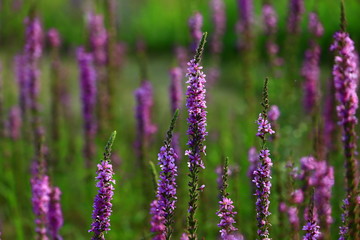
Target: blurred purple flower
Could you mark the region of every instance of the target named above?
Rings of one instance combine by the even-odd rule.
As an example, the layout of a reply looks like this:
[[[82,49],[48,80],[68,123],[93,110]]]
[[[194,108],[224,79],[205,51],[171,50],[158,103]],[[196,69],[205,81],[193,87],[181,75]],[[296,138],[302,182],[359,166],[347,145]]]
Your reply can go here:
[[[177,67],[175,67],[170,70],[171,82],[170,87],[171,105],[171,109],[173,113],[177,110],[175,109],[179,109],[181,108],[182,96],[182,82],[183,74],[181,68]]]
[[[290,0],[289,7],[289,13],[287,21],[287,29],[290,34],[298,34],[300,30],[300,24],[302,15],[304,12],[304,0]]]
[[[212,13],[212,17],[214,29],[213,38],[212,37],[211,48],[213,53],[217,54],[221,53],[223,46],[222,39],[225,32],[226,24],[226,17],[225,8],[223,0],[211,0],[210,4],[211,4]]]
[[[60,35],[57,29],[53,28],[52,28],[48,31],[47,35],[49,42],[51,46],[51,47],[55,48],[60,46],[61,42]]]
[[[59,188],[57,187],[53,187],[51,188],[50,199],[48,217],[49,233],[53,240],[62,240],[63,238],[59,235],[59,231],[62,226],[63,226],[63,217],[62,213],[60,200],[61,198],[61,192]]]
[[[194,15],[189,18],[188,24],[190,29],[190,33],[192,38],[191,49],[192,52],[195,52],[198,46],[202,36],[202,31],[201,29],[203,25],[203,18],[201,14],[202,13],[196,12]]]
[[[155,235],[156,234],[153,238],[153,240],[165,240],[166,238],[165,232],[166,228],[166,227],[164,224],[165,221],[163,212],[160,207],[158,201],[159,200],[154,200],[150,205],[151,225],[151,233],[152,231]]]
[[[21,132],[22,121],[21,112],[20,108],[18,106],[14,106],[10,109],[8,119],[6,124],[6,128],[8,132],[9,137],[13,139],[14,140],[19,139]]]
[[[269,110],[268,114],[268,118],[271,123],[272,121],[272,123],[277,121],[280,116],[280,111],[278,107],[279,106],[273,105],[272,105]]]
[[[103,65],[107,62],[107,55],[106,48],[108,35],[103,22],[103,16],[101,15],[97,15],[93,13],[88,13],[87,17],[87,21],[89,34],[89,43],[94,57],[94,61],[96,64]]]

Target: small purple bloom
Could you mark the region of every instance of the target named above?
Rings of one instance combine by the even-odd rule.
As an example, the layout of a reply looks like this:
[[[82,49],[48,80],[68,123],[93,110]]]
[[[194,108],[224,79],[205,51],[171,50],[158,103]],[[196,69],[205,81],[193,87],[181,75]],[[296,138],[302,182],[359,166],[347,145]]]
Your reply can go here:
[[[56,30],[58,29],[53,28],[49,30],[47,34],[48,39],[51,46],[55,48],[60,46],[61,42],[60,36],[58,31]]]
[[[238,212],[233,211],[234,207],[233,205],[233,201],[229,198],[225,197],[224,196],[220,202],[219,200],[220,208],[217,213],[217,214],[220,218],[221,219],[219,224],[218,225],[221,229],[220,231],[221,235],[221,239],[225,239],[226,240],[238,229],[232,225],[236,222],[234,218],[237,213]]]
[[[301,204],[304,200],[304,194],[302,190],[301,189],[298,189],[294,190],[291,194],[291,201],[295,204]]]
[[[318,240],[321,235],[320,230],[319,232],[320,226],[317,225],[316,218],[312,212],[314,210],[309,210],[311,211],[306,218],[307,223],[306,224],[303,228],[304,231],[306,231],[306,233],[304,237],[303,236],[303,240]]]
[[[259,155],[255,147],[251,147],[248,152],[248,160],[250,164],[248,170],[248,175],[250,179],[254,179],[254,172],[256,169],[258,165],[259,161]]]
[[[270,134],[274,134],[275,132],[276,131],[272,130],[271,125],[268,120],[263,117],[261,113],[260,113],[257,121],[258,127],[258,133],[255,135],[258,136],[261,138],[264,138],[265,134],[269,133]]]
[[[163,213],[160,207],[159,206],[158,200],[154,200],[150,205],[150,215],[152,216],[151,219],[151,232],[155,233],[156,234],[153,238],[153,240],[165,240],[166,238],[165,232],[166,228],[166,227],[164,224],[165,219],[164,218]]]
[[[311,12],[309,15],[309,22],[308,26],[310,33],[316,37],[321,37],[323,34],[324,30],[323,26],[320,21],[318,16],[315,12]]]
[[[265,31],[267,35],[271,35],[276,33],[277,29],[277,26],[278,18],[276,13],[275,10],[272,5],[268,4],[264,4],[262,8],[262,12],[264,25]]]
[[[244,30],[248,30],[253,21],[253,0],[238,0],[238,5],[240,16],[240,20],[242,27],[243,25]]]
[[[268,118],[270,122],[276,122],[280,116],[280,111],[278,107],[279,106],[273,105],[272,105],[269,110],[268,114]]]

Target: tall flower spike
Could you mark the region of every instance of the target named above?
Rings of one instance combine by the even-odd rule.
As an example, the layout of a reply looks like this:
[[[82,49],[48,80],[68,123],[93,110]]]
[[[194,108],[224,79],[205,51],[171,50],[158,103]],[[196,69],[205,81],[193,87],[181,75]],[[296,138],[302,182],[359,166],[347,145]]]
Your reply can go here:
[[[298,34],[300,30],[300,27],[301,17],[304,11],[304,0],[290,0],[289,9],[289,13],[287,21],[287,29],[290,34]]]
[[[303,236],[303,240],[318,240],[321,234],[319,230],[320,228],[317,223],[314,211],[316,211],[316,209],[314,206],[314,192],[313,192],[308,209],[308,213],[306,217],[306,224],[303,228],[304,231],[306,231],[306,233],[304,237]]]
[[[162,219],[162,224],[166,227],[161,231],[157,231],[157,235],[153,239],[162,239],[163,236],[165,240],[166,239],[170,239],[173,231],[173,226],[172,228],[173,221],[174,211],[176,207],[175,205],[177,200],[176,191],[177,187],[176,180],[177,175],[177,170],[176,161],[178,157],[174,150],[171,146],[173,132],[178,115],[178,110],[176,110],[172,119],[164,144],[160,149],[158,156],[159,163],[161,170],[158,183],[157,192],[157,205],[153,204],[152,208],[159,208],[155,211],[150,211],[160,215],[158,219]],[[152,226],[155,224],[151,224]],[[152,229],[152,231],[156,229]]]
[[[187,98],[186,106],[188,109],[188,129],[187,134],[189,138],[187,145],[189,146],[189,150],[186,150],[185,153],[189,158],[188,164],[190,181],[189,184],[189,194],[190,198],[189,202],[187,222],[187,230],[189,235],[189,239],[193,240],[197,239],[196,230],[197,232],[197,221],[195,217],[199,195],[198,176],[200,168],[205,168],[204,164],[201,158],[201,153],[205,153],[205,147],[203,143],[208,133],[206,131],[206,104],[205,95],[206,91],[205,86],[206,81],[205,78],[206,75],[202,72],[202,66],[199,65],[206,41],[207,33],[204,33],[201,40],[194,57],[188,64],[188,69],[187,78],[188,76]]]
[[[227,192],[228,183],[227,185],[228,172],[228,158],[225,159],[225,160],[222,179],[223,185],[220,191],[221,197],[221,201],[219,201],[219,205],[220,205],[219,209],[216,214],[220,217],[220,222],[217,226],[221,228],[219,232],[220,232],[221,239],[226,240],[235,238],[235,231],[237,231],[237,228],[232,225],[236,222],[234,218],[234,216],[238,213],[234,211],[233,212],[234,207],[233,205],[233,201],[228,197],[229,195]]]
[[[263,100],[262,105],[264,109],[262,113],[260,113],[257,123],[258,123],[258,132],[256,135],[262,139],[261,149],[259,155],[259,163],[257,168],[254,172],[254,177],[253,181],[255,184],[256,189],[255,193],[256,199],[256,208],[258,225],[258,229],[257,234],[261,240],[269,240],[269,228],[270,224],[268,218],[271,213],[269,211],[270,199],[271,179],[271,171],[272,163],[270,157],[270,150],[267,149],[266,144],[266,135],[275,133],[272,129],[270,124],[267,119],[267,112],[269,108],[268,91],[268,79],[265,79],[263,94]]]
[[[337,108],[337,113],[339,120],[339,124],[342,128],[342,137],[345,159],[347,194],[349,196],[348,219],[349,236],[351,236],[355,239],[360,239],[360,223],[358,214],[356,212],[356,199],[358,188],[358,181],[359,177],[358,170],[358,160],[356,159],[357,145],[357,135],[355,130],[358,120],[356,116],[358,105],[357,86],[359,78],[358,67],[358,58],[355,50],[354,43],[345,30],[345,26],[346,22],[343,1],[341,1],[341,31],[335,33],[334,38],[334,42],[330,49],[336,53],[333,70],[333,74],[335,90],[335,94],[338,103]]]
[[[79,68],[80,73],[79,73],[81,93],[82,107],[84,123],[84,131],[85,139],[84,154],[86,158],[87,162],[87,166],[89,166],[92,158],[95,153],[95,145],[93,144],[96,132],[95,114],[96,94],[96,74],[93,63],[93,57],[90,53],[86,53],[82,47],[77,50],[77,57]]]
[[[112,205],[111,200],[113,199],[114,191],[114,187],[115,181],[113,178],[114,174],[110,158],[111,156],[111,150],[114,140],[116,136],[116,131],[114,131],[110,137],[106,145],[103,157],[100,164],[97,165],[97,176],[96,178],[98,181],[96,185],[99,189],[97,194],[94,200],[92,218],[93,218],[93,222],[89,231],[94,233],[92,240],[105,240],[105,233],[110,230],[110,218],[112,211]]]
[[[214,28],[214,32],[211,44],[212,53],[217,54],[221,53],[223,46],[222,39],[225,31],[226,25],[225,7],[224,2],[223,0],[212,0],[210,4],[211,4],[212,12],[212,19]]]

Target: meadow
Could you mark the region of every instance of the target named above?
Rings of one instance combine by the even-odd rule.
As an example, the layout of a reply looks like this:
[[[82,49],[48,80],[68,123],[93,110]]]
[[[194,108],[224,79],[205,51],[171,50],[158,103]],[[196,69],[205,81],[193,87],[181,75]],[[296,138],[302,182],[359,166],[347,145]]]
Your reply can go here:
[[[339,78],[333,71],[335,55],[343,56],[341,51],[330,50],[335,32],[348,32],[358,50],[360,31],[356,18],[360,8],[360,2],[356,0],[345,0],[346,28],[341,30],[340,1],[236,1],[229,0],[193,1],[138,0],[134,1],[12,1],[2,0],[0,11],[0,77],[0,149],[0,225],[1,239],[157,239],[171,239],[151,230],[150,203],[159,198],[154,180],[164,166],[158,164],[158,154],[161,147],[174,148],[178,154],[176,164],[178,173],[175,209],[173,213],[172,239],[190,239],[183,236],[189,229],[189,165],[199,170],[197,210],[195,217],[198,221],[196,239],[268,239],[258,235],[256,200],[256,186],[252,181],[255,169],[267,162],[256,154],[265,147],[261,139],[267,139],[266,148],[270,150],[272,163],[271,178],[265,178],[272,183],[268,222],[271,239],[359,239],[359,219],[344,221],[351,231],[343,238],[339,238],[343,200],[351,193],[350,201],[357,200],[352,211],[359,216],[358,164],[351,169],[351,162],[357,162],[356,147],[358,143],[357,109],[358,57],[355,51],[351,52],[348,62],[353,61]],[[206,155],[200,150],[199,155],[205,164],[205,170],[190,164],[185,151],[193,147],[187,145],[189,138],[195,140],[200,136],[188,134],[189,105],[185,105],[191,94],[186,95],[188,78],[200,79],[200,72],[187,74],[185,64],[193,58],[203,31],[208,34],[200,63],[206,76],[206,110],[207,135],[205,141],[196,144],[206,146]],[[117,132],[112,148],[111,162],[115,181],[112,200],[111,229],[99,237],[87,231],[91,229],[94,198],[99,192],[96,183],[98,164],[106,162],[105,146],[113,130]],[[233,202],[237,230],[226,230],[229,236],[220,236],[219,202],[224,196],[222,177],[226,157],[229,165],[226,191]],[[269,136],[266,127],[259,130],[258,116],[264,111],[264,80],[269,79],[267,88],[270,111],[275,104],[281,113],[277,118],[267,117],[276,133]],[[309,237],[303,227],[309,221],[309,207],[316,213],[312,220],[320,227],[321,235]],[[47,186],[35,190],[36,181],[40,180],[48,175],[50,186],[57,186],[61,192],[60,200],[54,199]],[[297,3],[306,5],[296,21],[296,32],[289,29],[291,5]],[[273,6],[278,20],[274,24],[263,22],[263,5]],[[174,105],[179,105],[179,115],[175,124],[173,142],[167,146],[169,138],[167,132],[174,113]],[[339,124],[337,106],[342,104],[351,114]],[[323,29],[309,27],[309,14],[314,11]],[[189,24],[189,19],[196,13],[202,13],[203,24]],[[63,212],[54,221],[47,215],[52,206]],[[225,11],[213,12],[211,6],[213,2],[224,5]],[[334,87],[334,81],[348,81],[343,89]],[[304,57],[307,49],[315,51],[315,57]],[[177,84],[176,97],[172,96],[171,84]],[[279,50],[269,51],[269,42],[278,46]],[[318,167],[306,168],[311,158]],[[50,28],[58,34],[60,41],[49,33]],[[248,12],[244,11],[246,4],[254,5]],[[214,47],[215,34],[221,47]],[[255,165],[250,150],[255,147]],[[176,66],[181,74],[176,77],[173,72]],[[151,84],[152,91],[144,88],[145,84]],[[55,235],[51,223],[57,226]],[[319,56],[314,49],[321,49]],[[349,102],[346,93],[352,96]],[[227,21],[221,23],[221,16]],[[322,209],[326,204],[330,209]]]

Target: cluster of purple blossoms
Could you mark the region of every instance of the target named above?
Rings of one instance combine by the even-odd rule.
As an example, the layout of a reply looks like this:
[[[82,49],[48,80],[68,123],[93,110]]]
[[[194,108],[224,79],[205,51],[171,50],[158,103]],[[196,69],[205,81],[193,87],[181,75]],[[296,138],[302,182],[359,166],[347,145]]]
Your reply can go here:
[[[21,112],[20,108],[18,106],[14,106],[10,109],[8,119],[6,123],[7,135],[14,140],[19,139],[21,132],[22,121]]]
[[[217,214],[220,218],[221,219],[219,224],[217,226],[221,228],[220,232],[221,236],[221,239],[228,240],[234,233],[234,232],[238,230],[237,228],[232,225],[236,222],[234,218],[234,216],[238,213],[234,211],[233,212],[234,207],[233,205],[233,201],[229,198],[225,197],[224,196],[220,202],[219,200],[220,208],[217,213]]]
[[[272,5],[268,4],[264,4],[262,8],[262,12],[264,25],[264,29],[267,35],[272,35],[276,33],[277,29],[277,22],[278,20],[277,15]]]
[[[61,193],[60,189],[57,187],[52,187],[50,195],[49,210],[48,216],[49,232],[50,236],[55,240],[62,240],[62,238],[59,234],[59,231],[63,224],[63,218],[60,201]]]
[[[29,84],[27,74],[26,59],[24,55],[17,55],[14,59],[15,64],[14,65],[14,70],[18,87],[19,93],[19,103],[21,110],[21,115],[24,119],[28,107],[31,101],[29,97]]]
[[[316,37],[321,37],[323,35],[324,31],[323,25],[321,23],[318,16],[315,12],[311,12],[310,14],[309,12],[309,19],[308,28],[311,34],[315,36]]]
[[[304,12],[304,0],[290,0],[289,11],[289,13],[287,23],[287,28],[289,33],[294,34],[298,34],[300,30],[300,27],[301,17]]]
[[[151,84],[149,81],[143,81],[141,85],[135,92],[136,102],[137,100],[136,115],[137,122],[138,138],[136,138],[140,141],[148,141],[151,135],[155,133],[157,131],[157,127],[151,122],[151,112],[153,104],[153,92]],[[138,145],[143,143],[137,143]]]
[[[340,119],[339,124],[344,126],[350,124],[357,124],[356,112],[358,105],[357,86],[359,74],[358,71],[358,58],[355,50],[354,43],[346,32],[337,32],[334,36],[335,41],[331,47],[332,51],[336,52],[335,62],[333,70],[334,83],[336,92],[336,97],[338,101],[337,111],[339,119]],[[354,145],[350,147],[355,147],[354,143],[349,143]],[[346,138],[345,134],[342,138]],[[347,130],[345,128],[345,133]]]
[[[306,221],[307,221],[305,226],[303,226],[303,230],[307,232],[306,233],[303,238],[303,240],[316,240],[320,238],[321,234],[319,230],[320,230],[320,226],[317,223],[316,218],[317,218],[313,212],[313,211],[317,209],[312,209],[314,210],[310,210],[306,217]]]
[[[301,74],[305,81],[304,84],[304,94],[303,101],[305,110],[309,113],[313,111],[316,105],[318,97],[319,80],[320,70],[319,61],[320,63],[320,45],[313,43],[311,47],[305,53],[305,59],[303,65]]]
[[[261,150],[259,155],[260,161],[258,167],[254,172],[254,177],[253,181],[255,184],[256,189],[255,194],[257,196],[256,205],[258,225],[258,235],[263,238],[267,238],[269,235],[268,226],[269,224],[267,218],[271,213],[269,211],[270,200],[269,199],[270,195],[271,183],[270,181],[271,177],[271,171],[272,163],[270,157],[270,150],[266,149]]]
[[[170,86],[171,107],[171,109],[173,113],[177,110],[175,109],[180,109],[181,105],[182,97],[182,80],[183,74],[181,68],[177,67],[175,67],[170,70],[171,83]]]
[[[257,121],[258,127],[258,131],[256,135],[262,139],[265,137],[265,134],[274,134],[275,132],[276,131],[272,130],[271,125],[267,119],[263,117],[261,113],[260,113]]]
[[[158,200],[156,198],[150,205],[150,215],[152,216],[151,219],[151,232],[155,233],[156,234],[153,238],[153,240],[165,240],[166,238],[166,227],[164,223],[165,221],[163,214],[159,206]]]
[[[221,53],[223,46],[222,42],[222,38],[224,34],[226,26],[226,23],[225,8],[223,0],[213,0],[211,1],[212,15],[212,19],[214,27],[214,32],[211,44],[211,48],[213,53],[217,54]]]
[[[48,176],[34,171],[33,176],[30,181],[32,189],[32,201],[33,211],[35,215],[36,232],[39,240],[48,240],[46,227],[48,222],[47,217],[49,212],[49,208],[50,198],[51,189]]]
[[[272,125],[277,121],[280,116],[280,111],[278,107],[279,106],[273,105],[272,105],[269,110],[268,113],[268,118]]]
[[[51,46],[55,48],[60,46],[61,42],[60,36],[58,31],[54,28],[50,29],[47,33],[47,37]]]
[[[102,160],[100,164],[97,165],[98,170],[97,171],[97,175],[96,180],[98,180],[96,185],[99,189],[94,201],[93,207],[94,209],[92,214],[93,222],[89,231],[94,233],[93,240],[105,239],[104,234],[105,232],[110,230],[110,216],[112,212],[112,205],[111,201],[113,197],[114,193],[114,187],[115,181],[113,178],[114,173],[113,171],[112,164],[106,160]]]
[[[100,65],[104,65],[107,61],[107,55],[106,48],[108,36],[107,32],[104,26],[103,20],[103,16],[101,15],[97,15],[93,13],[89,13],[87,17],[88,25],[89,37],[89,41],[91,49],[93,53],[95,63]]]
[[[159,162],[161,169],[157,191],[157,197],[158,201],[157,202],[159,210],[160,215],[164,218],[164,225],[168,227],[172,224],[172,216],[176,207],[175,204],[177,200],[176,193],[177,186],[176,182],[177,170],[176,162],[178,157],[173,148],[169,146],[163,146],[160,150],[158,157]],[[171,235],[171,233],[167,232],[164,234],[167,236]],[[159,234],[162,235],[162,233]]]
[[[198,46],[202,36],[202,29],[201,31],[203,24],[203,16],[198,12],[196,12],[193,16],[189,18],[188,24],[190,29],[190,33],[192,38],[191,49],[191,51],[195,52]]]
[[[296,232],[299,230],[300,226],[300,220],[298,214],[298,207],[296,206],[288,206],[285,202],[281,202],[279,205],[279,211],[280,211],[287,214],[288,218],[292,231],[292,232]]]
[[[28,18],[25,20],[26,28],[26,38],[25,53],[28,59],[28,61],[32,62],[37,60],[41,57],[42,53],[43,36],[43,32],[40,20],[36,17],[32,18]]]
[[[187,133],[189,140],[187,145],[191,148],[184,153],[189,156],[189,164],[190,170],[195,167],[205,168],[203,161],[202,162],[200,152],[205,153],[206,147],[202,144],[208,134],[206,130],[207,123],[206,122],[206,104],[205,95],[206,91],[205,87],[206,79],[205,80],[206,75],[202,71],[202,67],[193,58],[188,64],[188,71],[187,75],[188,79],[187,84],[188,82],[187,93],[186,91],[187,98],[186,107],[188,108],[188,112],[189,116],[187,120],[189,125]]]
[[[83,116],[85,136],[86,136],[84,152],[88,160],[91,159],[95,152],[95,148],[92,143],[95,137],[96,129],[95,114],[96,94],[97,90],[96,85],[96,74],[93,63],[93,57],[90,53],[86,53],[82,47],[77,50],[77,56],[80,72],[79,76],[80,80],[80,84]]]

